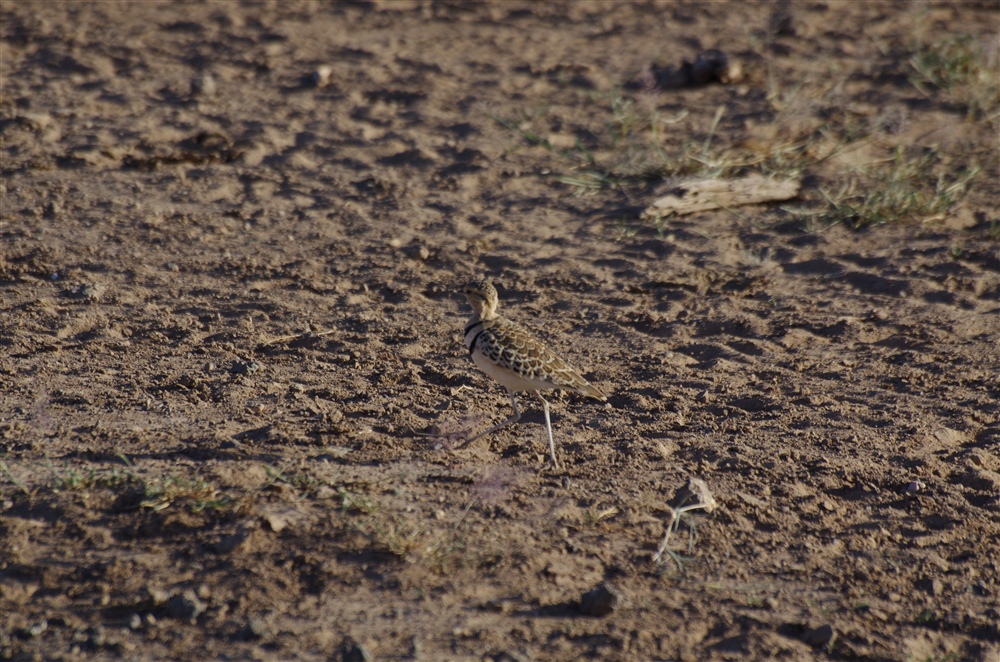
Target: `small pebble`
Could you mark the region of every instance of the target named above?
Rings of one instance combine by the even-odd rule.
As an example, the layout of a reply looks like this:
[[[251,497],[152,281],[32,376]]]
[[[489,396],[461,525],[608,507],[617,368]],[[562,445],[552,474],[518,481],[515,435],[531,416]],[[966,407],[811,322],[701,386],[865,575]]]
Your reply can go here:
[[[243,374],[252,375],[256,373],[261,367],[259,363],[255,361],[244,361],[241,360],[233,362],[230,372],[238,375]]]
[[[368,648],[361,644],[351,641],[345,642],[343,650],[343,662],[370,662],[375,659]]]
[[[607,582],[597,588],[583,594],[579,608],[580,613],[591,616],[605,616],[614,612],[623,604],[624,598],[621,592],[615,587]]]
[[[835,638],[835,630],[830,624],[825,624],[816,628],[806,631],[801,638],[807,644],[815,648],[823,647],[829,644]]]
[[[333,68],[329,65],[321,65],[310,75],[310,79],[313,85],[318,88],[321,88],[329,85],[333,71]]]
[[[208,607],[202,602],[192,590],[186,590],[183,594],[175,596],[168,601],[166,607],[167,612],[171,617],[184,620],[194,620],[204,612]]]
[[[508,650],[504,650],[493,657],[493,662],[527,662],[528,658],[515,651]]]
[[[88,638],[87,643],[96,648],[103,647],[107,641],[107,637],[104,626],[97,625],[87,629]]]
[[[34,638],[44,633],[48,628],[48,624],[46,619],[43,619],[37,623],[26,627],[22,629],[24,635],[29,638]]]
[[[192,96],[210,97],[215,95],[217,91],[217,86],[214,78],[211,74],[207,72],[191,80],[191,92]]]
[[[244,636],[248,639],[261,639],[268,636],[270,629],[266,621],[261,618],[250,618],[247,623],[244,629]]]
[[[147,591],[150,601],[156,606],[164,605],[170,599],[171,595],[169,591],[156,587],[147,587]]]

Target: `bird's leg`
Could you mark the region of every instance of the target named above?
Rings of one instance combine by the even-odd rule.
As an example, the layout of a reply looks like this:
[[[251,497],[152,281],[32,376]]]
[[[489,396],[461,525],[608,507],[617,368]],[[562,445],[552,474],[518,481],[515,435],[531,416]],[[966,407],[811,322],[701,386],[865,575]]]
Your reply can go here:
[[[559,467],[556,457],[550,417],[549,403],[541,395],[536,389],[535,394],[543,403],[546,425],[548,435],[550,455],[554,468],[558,469]]]
[[[487,430],[472,437],[459,446],[461,448],[466,446],[477,439],[494,432],[510,424],[515,423],[521,418],[521,412],[517,404],[514,391],[507,389],[510,396],[514,411],[512,416],[499,424],[492,427]]]

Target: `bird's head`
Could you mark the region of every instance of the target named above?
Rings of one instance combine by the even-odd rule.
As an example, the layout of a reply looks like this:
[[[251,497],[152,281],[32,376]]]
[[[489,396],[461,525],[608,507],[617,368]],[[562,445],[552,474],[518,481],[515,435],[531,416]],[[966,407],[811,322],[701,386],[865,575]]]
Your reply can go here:
[[[498,296],[497,291],[490,281],[486,280],[470,282],[464,287],[464,292],[475,313],[476,313],[482,318],[487,318],[495,315],[498,304]]]

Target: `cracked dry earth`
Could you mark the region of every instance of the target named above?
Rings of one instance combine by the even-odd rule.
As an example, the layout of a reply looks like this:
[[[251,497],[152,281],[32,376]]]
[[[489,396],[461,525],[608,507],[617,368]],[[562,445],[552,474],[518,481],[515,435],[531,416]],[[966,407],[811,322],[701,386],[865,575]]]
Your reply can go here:
[[[2,216],[0,226],[0,656],[5,659],[746,660],[1000,660],[1000,256],[996,130],[909,83],[900,45],[918,31],[996,41],[996,3],[610,3],[313,2],[9,3],[2,5]],[[831,118],[851,117],[872,132],[858,159],[882,159],[896,142],[966,156],[986,165],[976,187],[954,216],[860,229],[811,227],[779,206],[702,213],[652,226],[638,221],[653,185],[627,184],[582,195],[556,178],[569,167],[558,153],[580,142],[602,163],[618,158],[606,135],[609,93],[651,62],[674,64],[712,47],[747,55],[745,82],[647,92],[646,100],[672,121],[659,139],[668,154],[707,139],[717,107],[726,106],[712,139],[718,144],[761,141],[772,131],[811,131]],[[521,422],[459,450],[458,441],[510,414],[503,390],[474,368],[462,346],[463,282],[484,274],[498,282],[503,312],[542,337],[611,397],[605,405],[572,394],[553,397],[553,421],[562,469],[547,466],[544,420],[533,402]],[[652,564],[676,491],[694,476],[707,482],[719,506],[681,521],[665,564]],[[768,84],[814,91],[825,76],[832,82],[788,119],[769,99]],[[821,201],[834,160],[806,173],[801,204]],[[532,143],[492,118],[522,118],[555,149]],[[597,608],[585,594],[612,586]]]

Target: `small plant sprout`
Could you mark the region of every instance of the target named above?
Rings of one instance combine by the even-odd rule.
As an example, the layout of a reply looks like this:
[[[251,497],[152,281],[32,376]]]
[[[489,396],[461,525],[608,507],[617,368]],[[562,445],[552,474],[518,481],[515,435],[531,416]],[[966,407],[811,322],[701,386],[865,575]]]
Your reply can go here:
[[[196,513],[208,510],[223,510],[232,504],[233,500],[200,477],[185,477],[171,474],[157,480],[144,482],[140,507],[159,511],[168,508],[175,502],[179,501],[190,502],[191,511]]]
[[[8,480],[15,486],[21,490],[24,494],[30,496],[31,492],[25,487],[24,483],[17,478],[11,471],[7,464],[4,462],[0,461],[0,470],[6,478]]]
[[[343,513],[356,512],[368,515],[374,515],[380,508],[378,503],[369,498],[352,492],[341,487],[337,487],[337,495],[341,500],[341,508]]]

